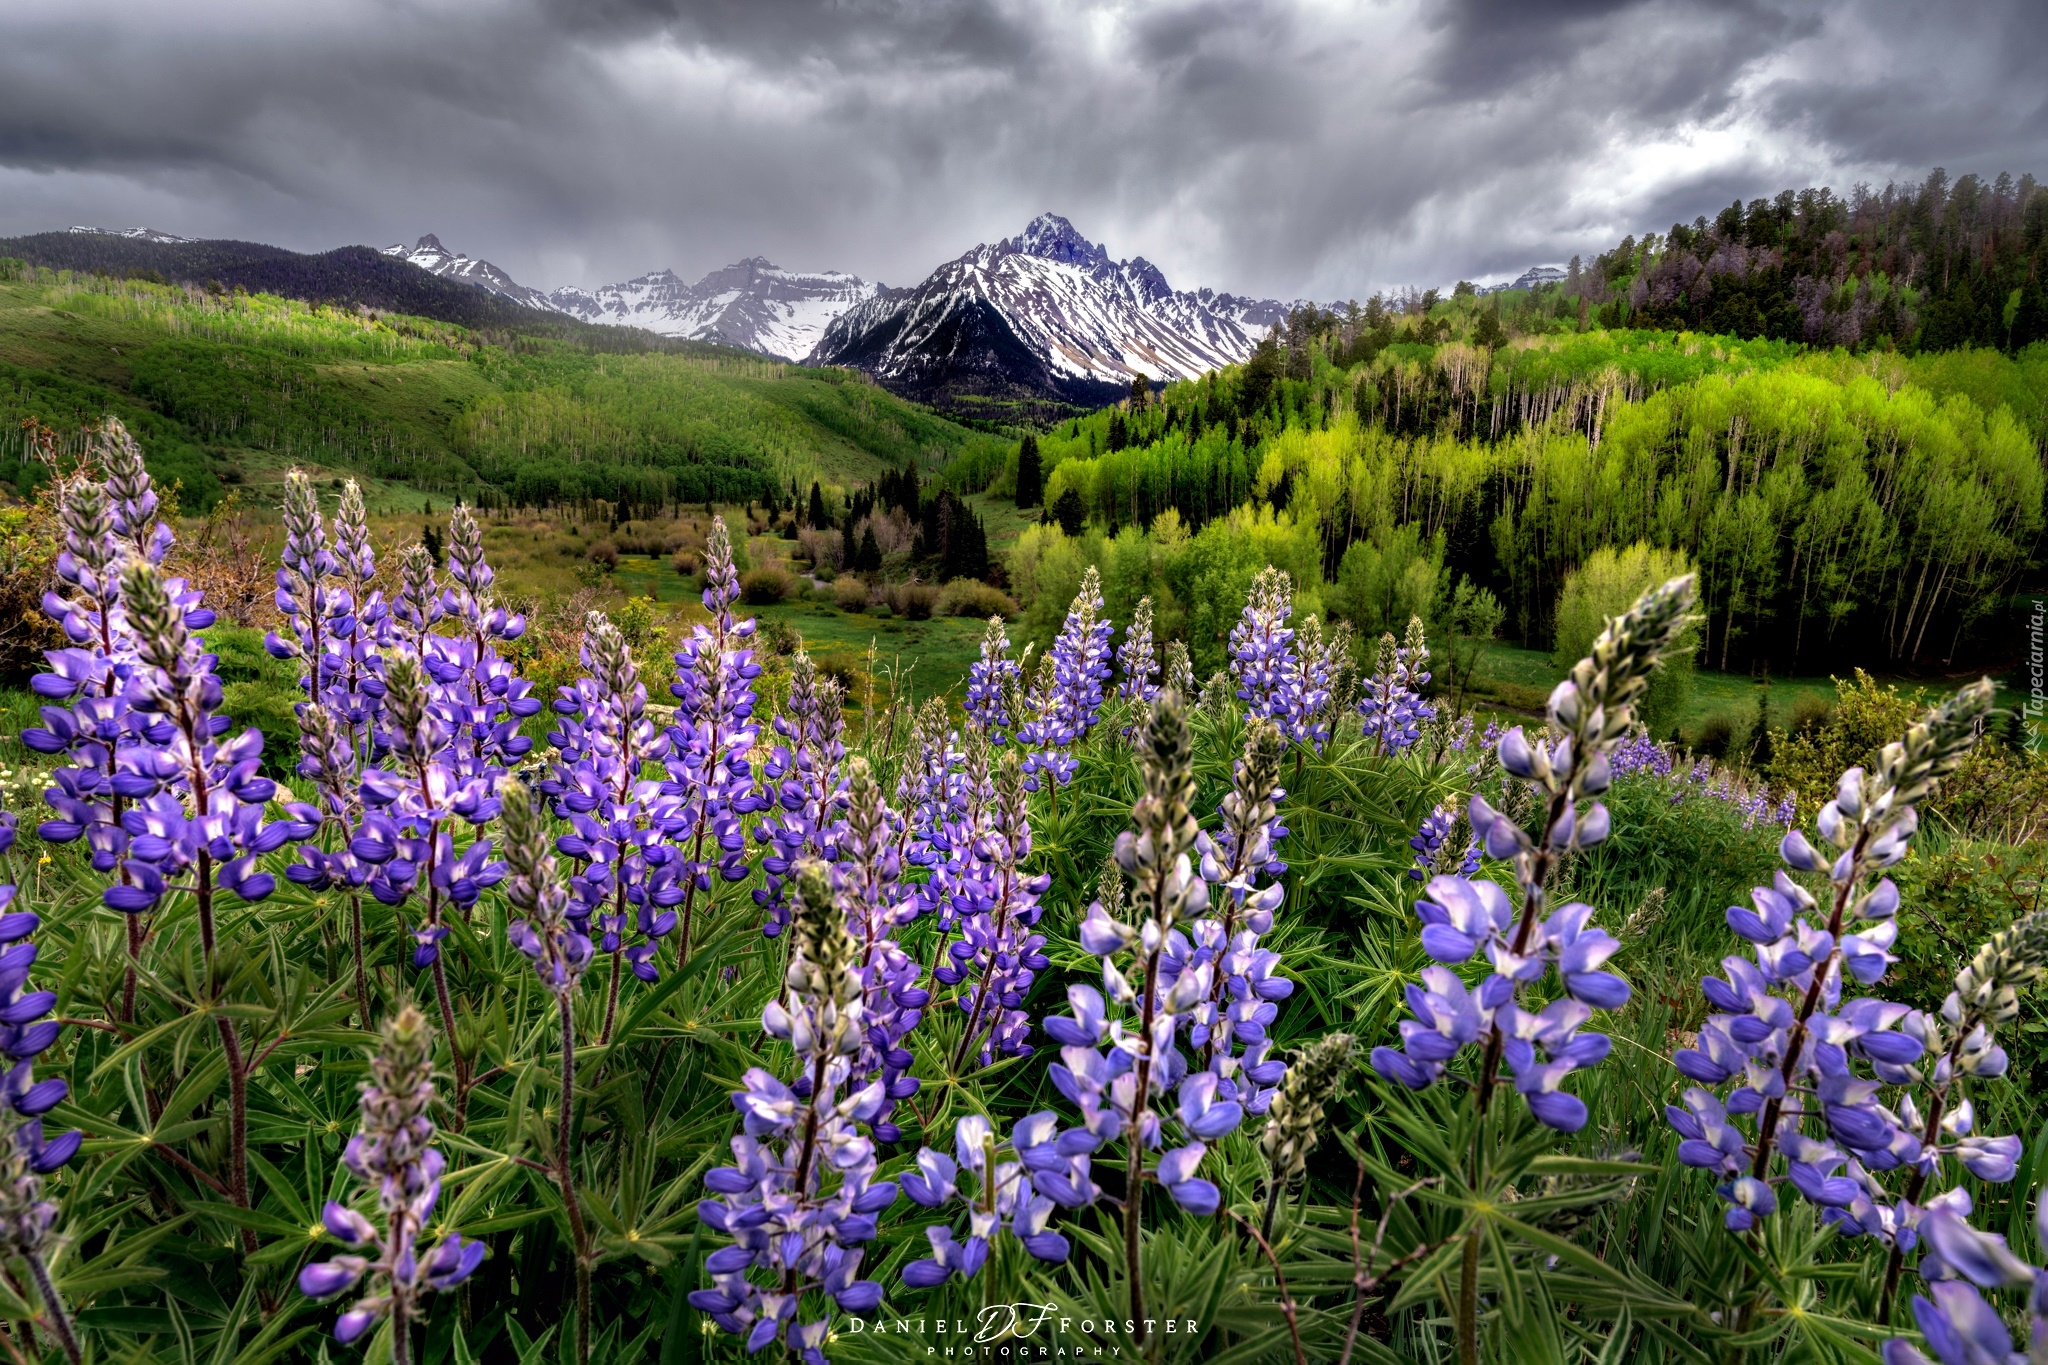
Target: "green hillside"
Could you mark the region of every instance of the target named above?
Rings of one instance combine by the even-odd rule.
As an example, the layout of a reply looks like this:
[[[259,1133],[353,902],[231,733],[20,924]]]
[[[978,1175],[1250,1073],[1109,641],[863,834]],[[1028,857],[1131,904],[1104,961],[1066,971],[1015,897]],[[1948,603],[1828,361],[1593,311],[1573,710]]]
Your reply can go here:
[[[63,433],[112,412],[139,435],[157,477],[182,484],[185,506],[202,510],[238,484],[259,490],[293,464],[361,475],[388,501],[407,491],[462,495],[484,503],[548,506],[603,500],[645,511],[680,502],[743,501],[800,483],[853,484],[912,460],[932,469],[963,453],[1001,452],[1005,444],[905,402],[845,371],[802,369],[729,348],[649,339],[647,352],[620,354],[554,338],[489,336],[432,319],[46,270],[0,261],[0,478],[25,489],[40,475],[21,424],[33,420]]]

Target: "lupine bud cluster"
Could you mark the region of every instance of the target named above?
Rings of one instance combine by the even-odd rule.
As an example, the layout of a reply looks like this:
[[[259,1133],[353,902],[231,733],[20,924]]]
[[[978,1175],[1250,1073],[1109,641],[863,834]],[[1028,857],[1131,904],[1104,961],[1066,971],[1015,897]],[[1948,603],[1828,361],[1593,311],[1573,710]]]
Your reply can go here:
[[[1345,1033],[1333,1033],[1320,1038],[1296,1057],[1267,1112],[1267,1121],[1261,1136],[1261,1147],[1276,1185],[1297,1179],[1305,1172],[1308,1155],[1316,1145],[1326,1104],[1332,1099],[1351,1064],[1354,1040]]]
[[[1148,595],[1140,599],[1134,611],[1133,620],[1116,655],[1119,672],[1118,695],[1127,701],[1150,704],[1158,692],[1158,664],[1153,635],[1153,603]]]
[[[705,1261],[715,1287],[690,1293],[690,1302],[755,1351],[779,1339],[809,1365],[823,1365],[830,1315],[804,1320],[802,1303],[807,1291],[820,1291],[848,1313],[867,1313],[880,1303],[881,1284],[856,1278],[865,1244],[877,1235],[876,1215],[893,1203],[899,1191],[894,1183],[876,1182],[874,1143],[858,1129],[881,1113],[886,1091],[879,1079],[851,1090],[852,1064],[862,1049],[866,1022],[858,949],[830,885],[831,870],[809,859],[794,869],[793,946],[785,979],[788,1005],[772,1002],[763,1010],[763,1032],[791,1045],[802,1089],[785,1084],[762,1067],[749,1068],[732,1100],[743,1119],[743,1132],[731,1140],[734,1164],[707,1172],[705,1186],[720,1197],[699,1203],[700,1220],[733,1240]]]
[[[793,659],[788,700],[772,724],[780,739],[764,764],[762,801],[769,813],[754,827],[754,838],[769,848],[762,861],[763,883],[752,895],[765,911],[763,933],[770,938],[780,937],[789,922],[788,881],[803,858],[838,861],[845,828],[847,788],[840,769],[845,757],[841,703],[836,680],[819,675],[809,655],[800,649]]]
[[[587,617],[580,658],[588,673],[560,691],[553,708],[564,718],[548,738],[560,754],[551,776],[539,785],[572,831],[558,840],[558,849],[579,863],[570,883],[576,896],[571,912],[581,934],[598,940],[599,952],[619,954],[641,980],[656,980],[656,947],[678,922],[675,908],[685,896],[682,859],[668,839],[683,827],[682,798],[664,791],[665,764],[672,755],[672,738],[646,715],[647,693],[624,637],[606,615],[593,611]]]
[[[1191,658],[1185,641],[1176,639],[1168,642],[1165,648],[1163,689],[1174,691],[1184,699],[1196,698],[1197,692]]]
[[[1436,708],[1421,697],[1421,689],[1432,677],[1426,667],[1430,655],[1420,617],[1411,617],[1404,643],[1397,645],[1391,633],[1382,636],[1375,673],[1367,680],[1358,707],[1364,719],[1364,734],[1376,742],[1381,753],[1400,753],[1413,745],[1419,737],[1422,724],[1434,718]]]
[[[1730,907],[1728,926],[1754,946],[1751,957],[1724,958],[1725,975],[1701,981],[1712,1011],[1695,1045],[1674,1055],[1675,1066],[1694,1083],[1667,1115],[1682,1137],[1680,1160],[1720,1175],[1727,1227],[1742,1232],[1778,1207],[1773,1157],[1785,1157],[1785,1183],[1821,1208],[1825,1220],[1850,1234],[1867,1233],[1906,1249],[1916,1238],[1919,1193],[1946,1153],[1983,1180],[2010,1180],[2020,1151],[2019,1139],[1975,1136],[1970,1106],[1944,1104],[1956,1073],[1998,1075],[2006,1065],[1980,1015],[1966,1020],[1964,1000],[1989,989],[1991,1013],[1997,1013],[1998,979],[1965,967],[1951,1001],[1966,1035],[1949,1040],[1940,1022],[1873,996],[1844,999],[1847,984],[1874,985],[1893,961],[1899,890],[1882,872],[1904,858],[1919,820],[1913,804],[1959,763],[1992,699],[1985,681],[1959,691],[1882,752],[1875,772],[1850,768],[1816,822],[1830,858],[1794,829],[1783,837],[1779,852],[1790,869],[1828,877],[1827,907],[1784,872],[1752,894],[1753,909]],[[1931,1045],[1947,1049],[1934,1079],[1928,1115],[1909,1088],[1891,1105],[1882,1101],[1881,1088],[1927,1080],[1917,1064]],[[1979,955],[1988,971],[2003,969],[2014,948],[2040,931],[2024,927]],[[1890,1194],[1880,1176],[1902,1168],[1910,1172],[1905,1198]]]
[[[570,896],[557,874],[543,817],[529,790],[514,778],[500,779],[502,831],[507,877],[504,885],[507,902],[523,916],[508,923],[507,936],[512,945],[530,959],[542,984],[558,998],[571,995],[595,954],[592,942],[572,918]]]
[[[1299,727],[1303,739],[1320,751],[1333,732],[1338,718],[1351,706],[1350,695],[1353,686],[1350,623],[1339,621],[1326,628],[1319,617],[1310,616],[1297,632],[1295,644],[1304,683],[1305,706]]]
[[[998,1234],[1005,1229],[1035,1258],[1045,1263],[1064,1263],[1072,1249],[1066,1237],[1047,1228],[1058,1202],[1078,1203],[1070,1178],[1071,1159],[1061,1153],[1057,1114],[1043,1110],[1015,1121],[1008,1140],[999,1140],[988,1118],[970,1113],[956,1122],[953,1157],[927,1146],[918,1151],[915,1170],[902,1176],[902,1190],[916,1203],[934,1209],[957,1204],[967,1217],[964,1239],[954,1223],[931,1224],[924,1230],[933,1255],[905,1265],[902,1282],[915,1289],[939,1286],[956,1274],[971,1281],[980,1271]],[[1057,1201],[1033,1185],[1047,1176],[1070,1199]]]
[[[1018,730],[1019,741],[1031,750],[1024,767],[1027,789],[1037,790],[1043,775],[1049,775],[1056,785],[1065,786],[1080,766],[1068,749],[1086,737],[1097,723],[1110,671],[1111,622],[1104,616],[1099,576],[1093,565],[1085,571],[1082,582],[1052,648],[1041,665],[1029,704],[1029,718]]]
[[[1590,923],[1591,906],[1573,902],[1544,915],[1544,889],[1551,869],[1564,852],[1601,843],[1609,833],[1609,816],[1597,797],[1609,786],[1609,751],[1623,737],[1658,657],[1686,625],[1693,584],[1685,577],[1651,590],[1610,625],[1549,698],[1550,737],[1531,742],[1517,726],[1499,740],[1499,762],[1543,800],[1543,826],[1535,839],[1477,795],[1468,806],[1472,827],[1489,857],[1509,862],[1520,900],[1518,907],[1497,882],[1454,875],[1434,875],[1416,905],[1423,949],[1437,961],[1407,993],[1412,1016],[1400,1023],[1403,1048],[1375,1047],[1370,1060],[1379,1075],[1413,1089],[1426,1088],[1467,1046],[1484,1045],[1478,1102],[1488,1102],[1497,1064],[1504,1060],[1533,1116],[1550,1127],[1569,1132],[1585,1125],[1585,1103],[1559,1088],[1571,1071],[1603,1061],[1611,1045],[1606,1035],[1578,1032],[1596,1009],[1616,1009],[1630,997],[1626,982],[1601,968],[1620,944]],[[1563,993],[1534,1012],[1521,1007],[1521,992],[1544,981],[1554,966]],[[1466,961],[1483,954],[1493,970],[1475,991],[1448,968]]]
[[[408,1358],[403,1339],[416,1304],[426,1291],[450,1291],[470,1276],[484,1258],[485,1246],[452,1233],[427,1250],[420,1246],[438,1199],[445,1158],[431,1145],[434,1126],[427,1112],[433,1100],[431,1026],[417,1008],[407,1005],[387,1022],[360,1099],[360,1132],[349,1141],[341,1160],[351,1173],[374,1192],[376,1220],[337,1200],[326,1203],[322,1221],[329,1236],[357,1250],[305,1266],[298,1279],[301,1292],[322,1300],[348,1291],[367,1277],[367,1292],[337,1319],[334,1336],[344,1344],[353,1342],[388,1315],[393,1318],[397,1359]]]
[[[1198,829],[1189,805],[1193,797],[1192,746],[1184,705],[1175,694],[1162,694],[1135,740],[1143,776],[1143,793],[1133,809],[1133,829],[1119,835],[1114,856],[1131,884],[1130,910],[1140,919],[1136,926],[1112,918],[1099,900],[1092,903],[1078,933],[1082,948],[1102,959],[1103,991],[1077,984],[1068,989],[1072,1017],[1049,1017],[1044,1028],[1061,1046],[1061,1061],[1050,1069],[1054,1085],[1081,1112],[1082,1126],[1060,1136],[1055,1147],[1078,1160],[1104,1143],[1126,1140],[1133,1183],[1144,1176],[1143,1152],[1163,1148],[1170,1124],[1186,1140],[1161,1156],[1152,1175],[1183,1208],[1206,1216],[1221,1202],[1218,1187],[1196,1174],[1208,1144],[1237,1128],[1245,1109],[1223,1089],[1223,1078],[1210,1069],[1193,1069],[1175,1044],[1178,1027],[1210,999],[1214,968],[1209,962],[1188,966],[1169,982],[1163,965],[1178,936],[1182,955],[1188,952],[1179,925],[1207,913],[1210,887],[1193,865]],[[1177,1103],[1171,1114],[1160,1111],[1170,1095]]]

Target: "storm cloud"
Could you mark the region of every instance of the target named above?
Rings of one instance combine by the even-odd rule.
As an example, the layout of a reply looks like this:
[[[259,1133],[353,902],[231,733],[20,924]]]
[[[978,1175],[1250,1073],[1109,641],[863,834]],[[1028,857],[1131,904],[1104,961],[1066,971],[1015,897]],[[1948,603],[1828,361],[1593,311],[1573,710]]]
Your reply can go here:
[[[1145,255],[1177,285],[1334,300],[1396,285],[1497,278],[1787,187],[1917,180],[1930,169],[2048,174],[2048,15],[2035,0],[1864,3],[1462,0],[1446,4],[1207,0],[1112,4],[1065,0],[563,0],[197,0],[175,7],[106,0],[16,0],[0,14],[0,236],[84,223],[266,241],[305,250],[407,240],[429,231],[539,287],[598,284],[668,265],[689,277],[752,253],[794,268],[837,268],[900,284],[1051,209],[1120,256]]]

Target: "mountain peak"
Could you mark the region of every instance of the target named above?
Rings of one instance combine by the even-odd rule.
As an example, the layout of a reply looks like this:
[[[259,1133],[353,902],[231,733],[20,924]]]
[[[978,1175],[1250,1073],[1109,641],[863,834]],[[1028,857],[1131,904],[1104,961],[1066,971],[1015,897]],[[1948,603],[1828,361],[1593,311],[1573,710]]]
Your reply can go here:
[[[429,233],[420,237],[414,248],[415,251],[431,251],[447,253],[447,249],[441,242],[435,234]]]
[[[1107,250],[1083,237],[1064,216],[1048,212],[1033,219],[1019,236],[1010,242],[1011,248],[1018,253],[1075,265],[1087,266],[1108,263]]]

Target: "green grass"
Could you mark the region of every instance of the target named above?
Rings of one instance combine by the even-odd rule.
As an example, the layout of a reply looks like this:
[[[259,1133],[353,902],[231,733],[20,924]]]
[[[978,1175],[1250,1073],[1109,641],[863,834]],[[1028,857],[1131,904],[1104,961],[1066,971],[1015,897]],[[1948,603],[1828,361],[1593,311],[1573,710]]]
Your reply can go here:
[[[39,274],[0,282],[0,477],[24,488],[37,475],[17,429],[30,416],[68,433],[111,412],[134,431],[160,481],[180,483],[186,509],[202,510],[233,486],[255,501],[269,498],[284,469],[297,465],[374,480],[374,497],[395,508],[415,493],[475,495],[480,483],[531,501],[601,498],[637,503],[757,496],[769,485],[857,484],[908,461],[934,470],[962,452],[1006,446],[1004,438],[972,430],[842,371],[804,369],[727,348],[693,347],[688,353],[594,354],[548,338],[521,338],[509,349],[449,323],[312,306],[266,296],[208,297],[154,284]]]

